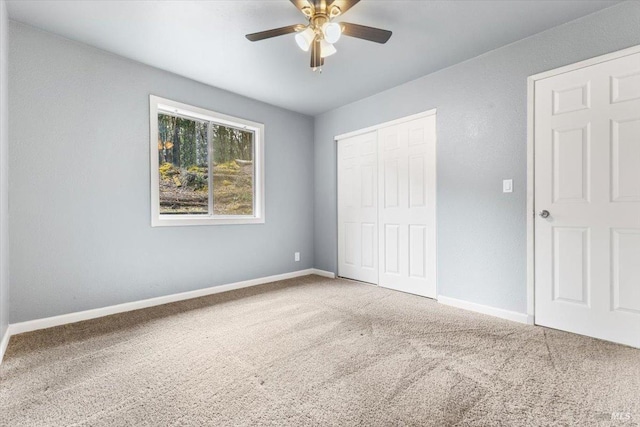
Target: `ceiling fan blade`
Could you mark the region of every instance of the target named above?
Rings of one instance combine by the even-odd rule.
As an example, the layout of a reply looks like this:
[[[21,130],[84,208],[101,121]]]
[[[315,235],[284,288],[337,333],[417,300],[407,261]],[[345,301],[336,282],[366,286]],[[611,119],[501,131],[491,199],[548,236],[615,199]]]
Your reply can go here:
[[[297,9],[298,9],[304,14],[308,16],[311,16],[304,12],[305,7],[306,8],[310,8],[310,14],[313,15],[314,11],[314,6],[313,1],[303,0],[290,0],[294,5]]]
[[[340,10],[340,14],[343,14],[348,10],[357,4],[360,0],[335,0],[331,1],[327,1],[327,9],[329,12],[333,6],[337,6]]]
[[[277,28],[255,33],[249,34],[246,35],[246,38],[252,42],[266,39],[296,32],[304,28],[304,25],[297,24],[289,26]]]
[[[342,30],[342,34],[348,36],[362,39],[382,44],[386,43],[390,39],[392,32],[390,31],[356,24],[341,22]]]
[[[315,69],[323,65],[324,61],[321,57],[321,42],[317,37],[313,42],[311,46],[311,58],[310,67]]]

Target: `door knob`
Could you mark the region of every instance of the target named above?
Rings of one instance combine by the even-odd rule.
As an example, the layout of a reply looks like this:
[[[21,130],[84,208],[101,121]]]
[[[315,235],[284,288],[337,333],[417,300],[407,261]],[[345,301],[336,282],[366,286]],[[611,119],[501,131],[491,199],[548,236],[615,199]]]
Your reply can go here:
[[[543,211],[539,212],[539,216],[542,218],[548,218],[550,216],[550,212],[546,210],[541,210]]]

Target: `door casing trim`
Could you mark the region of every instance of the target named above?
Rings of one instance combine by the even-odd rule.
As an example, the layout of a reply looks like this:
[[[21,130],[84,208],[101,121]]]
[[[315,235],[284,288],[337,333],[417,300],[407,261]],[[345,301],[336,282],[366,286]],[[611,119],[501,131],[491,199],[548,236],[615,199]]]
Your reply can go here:
[[[337,142],[344,139],[380,130],[380,129],[403,123],[438,114],[437,113],[437,109],[436,108],[425,111],[385,122],[364,128],[349,132],[338,135],[334,137],[334,141]]]

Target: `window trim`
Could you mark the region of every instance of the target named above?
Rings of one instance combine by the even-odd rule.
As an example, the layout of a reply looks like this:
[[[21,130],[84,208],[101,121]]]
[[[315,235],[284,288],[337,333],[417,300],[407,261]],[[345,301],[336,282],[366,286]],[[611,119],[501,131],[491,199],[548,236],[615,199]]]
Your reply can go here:
[[[264,152],[264,124],[259,123],[227,115],[202,108],[159,97],[154,95],[150,95],[150,174],[151,196],[151,227],[170,226],[216,225],[251,224],[265,224]],[[242,129],[253,131],[254,135],[254,173],[253,186],[254,190],[253,203],[253,215],[214,215],[212,210],[213,196],[212,173],[209,174],[209,213],[205,215],[201,214],[179,214],[169,215],[160,213],[159,169],[157,148],[158,140],[158,112],[164,111],[174,114],[178,114],[190,118]],[[209,162],[212,162],[213,154],[213,146],[210,142],[211,132],[208,132],[208,152]]]

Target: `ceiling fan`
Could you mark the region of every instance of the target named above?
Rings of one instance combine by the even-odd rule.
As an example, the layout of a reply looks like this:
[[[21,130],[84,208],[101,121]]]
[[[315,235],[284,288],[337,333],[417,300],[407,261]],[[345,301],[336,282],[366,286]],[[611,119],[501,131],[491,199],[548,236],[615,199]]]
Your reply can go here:
[[[325,58],[337,52],[333,44],[337,42],[342,35],[358,38],[383,44],[387,42],[392,35],[391,31],[355,24],[343,22],[331,22],[336,18],[342,15],[361,0],[289,0],[306,16],[309,25],[298,24],[245,35],[247,39],[253,42],[292,33],[297,33],[295,39],[298,45],[302,50],[311,52],[311,59],[310,66],[314,71],[323,67]]]

